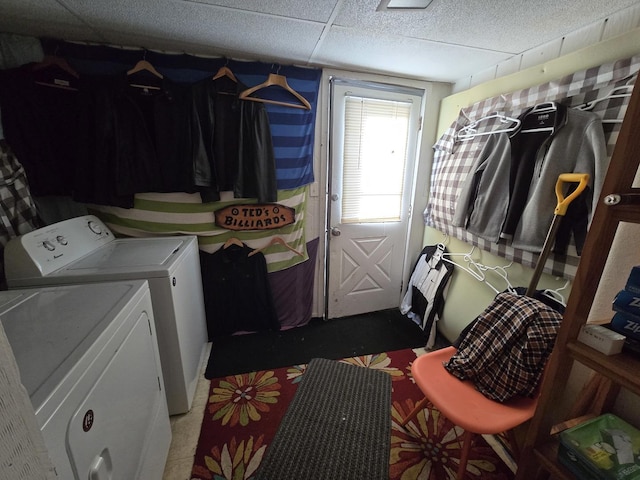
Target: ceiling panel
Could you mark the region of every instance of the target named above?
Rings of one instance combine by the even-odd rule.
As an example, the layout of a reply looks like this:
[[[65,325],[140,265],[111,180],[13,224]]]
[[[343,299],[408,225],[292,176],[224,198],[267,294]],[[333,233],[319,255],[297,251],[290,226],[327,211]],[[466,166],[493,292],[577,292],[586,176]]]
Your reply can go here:
[[[638,4],[637,0],[623,0],[608,2],[597,0],[538,0],[532,1],[490,0],[475,1],[463,0],[434,0],[425,10],[409,11],[375,11],[379,0],[344,1],[334,24],[373,33],[398,34],[440,42],[506,52],[517,53],[563,36],[575,29],[607,16],[633,4]]]
[[[23,23],[31,23],[35,24],[35,19],[39,19],[45,23],[49,21],[70,23],[79,22],[78,18],[73,16],[64,6],[54,0],[2,0],[0,3],[0,19],[3,25],[7,24],[5,17],[14,19],[23,20]]]
[[[337,4],[342,3],[338,0],[284,0],[276,1],[254,0],[198,0],[199,3],[222,6],[240,10],[259,12],[270,15],[308,20],[325,23],[329,20],[334,9]],[[181,0],[186,2],[189,0]]]
[[[451,78],[459,78],[482,68],[486,65],[494,65],[510,56],[506,54],[466,48],[453,45],[440,44],[423,40],[383,35],[370,36],[365,33],[342,27],[333,27],[314,57],[315,62],[342,68],[353,65],[363,69],[368,65],[375,64],[380,72],[390,74],[401,71],[408,77],[446,81]],[[449,60],[453,58],[457,59],[455,63]]]
[[[270,17],[267,22],[263,14],[249,11],[223,8],[206,4],[165,0],[156,0],[152,3],[126,0],[106,0],[97,7],[82,0],[67,0],[71,8],[97,28],[113,42],[146,39],[148,44],[156,44],[155,40],[174,40],[181,43],[209,46],[209,53],[241,52],[250,58],[258,56],[304,63],[308,61],[323,28],[322,24],[282,17]],[[292,43],[291,38],[298,39]]]

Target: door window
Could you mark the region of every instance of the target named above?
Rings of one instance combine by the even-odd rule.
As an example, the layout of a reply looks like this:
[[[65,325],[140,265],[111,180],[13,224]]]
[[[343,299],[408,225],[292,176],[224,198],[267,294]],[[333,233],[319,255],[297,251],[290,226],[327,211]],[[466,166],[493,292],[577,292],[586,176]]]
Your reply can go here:
[[[407,160],[409,133],[409,121],[413,103],[406,101],[393,101],[349,95],[345,99],[345,116],[341,223],[362,223],[397,222],[401,220],[401,210]]]

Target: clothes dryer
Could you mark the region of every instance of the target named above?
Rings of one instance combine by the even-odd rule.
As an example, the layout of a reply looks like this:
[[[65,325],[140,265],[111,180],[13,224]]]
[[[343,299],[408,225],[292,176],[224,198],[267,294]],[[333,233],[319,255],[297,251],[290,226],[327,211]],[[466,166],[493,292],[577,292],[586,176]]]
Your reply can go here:
[[[162,477],[171,441],[171,432],[153,320],[153,314],[148,283],[143,280],[110,283],[51,287],[0,292],[0,323],[5,332],[20,374],[20,379],[29,396],[50,457],[60,479],[141,479],[156,480]]]
[[[144,238],[116,238],[107,226],[94,215],[85,215],[47,226],[10,240],[5,247],[5,274],[9,289],[49,285],[74,284],[137,279],[146,279],[149,284],[155,319],[159,350],[166,390],[169,415],[184,413],[190,410],[208,340],[197,237],[193,236],[171,236]]]

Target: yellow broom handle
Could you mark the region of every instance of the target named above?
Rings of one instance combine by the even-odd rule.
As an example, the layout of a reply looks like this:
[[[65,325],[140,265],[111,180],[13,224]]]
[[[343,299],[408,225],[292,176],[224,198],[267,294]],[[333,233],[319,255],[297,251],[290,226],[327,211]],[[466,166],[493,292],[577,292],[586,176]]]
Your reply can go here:
[[[564,216],[570,203],[578,196],[582,193],[587,186],[590,177],[589,174],[583,173],[565,173],[559,175],[555,188],[556,197],[558,202],[554,212],[555,215]],[[578,185],[574,191],[565,198],[563,191],[563,185],[566,183],[578,183]]]

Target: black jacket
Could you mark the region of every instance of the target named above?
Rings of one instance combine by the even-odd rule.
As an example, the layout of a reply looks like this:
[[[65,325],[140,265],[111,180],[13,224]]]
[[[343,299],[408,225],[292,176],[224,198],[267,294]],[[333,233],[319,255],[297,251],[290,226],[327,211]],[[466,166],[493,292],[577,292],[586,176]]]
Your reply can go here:
[[[130,86],[127,76],[120,75],[111,77],[85,77],[85,88],[82,94],[78,144],[80,161],[76,168],[74,198],[78,201],[127,207],[133,206],[133,194],[147,192],[185,192],[190,193],[195,191],[193,166],[198,155],[205,157],[196,116],[193,110],[190,89],[165,79],[160,82],[157,89],[146,89]]]
[[[31,191],[34,196],[57,195],[71,195],[73,174],[77,159],[75,145],[77,137],[79,97],[79,90],[59,88],[37,84],[37,74],[32,70],[33,64],[28,64],[18,68],[0,71],[0,108],[4,135],[8,144],[25,170]]]
[[[200,251],[200,257],[209,340],[217,336],[229,335],[238,332],[246,332],[279,330],[280,326],[277,315],[268,277],[266,261],[263,254],[259,253],[249,256],[253,249],[247,246],[230,245],[226,248],[222,248],[211,254]]]
[[[241,100],[237,96],[248,87],[240,83],[236,83],[223,77],[214,81],[208,78],[192,86],[194,106],[197,113],[206,155],[206,164],[200,156],[194,168],[196,185],[201,188],[203,199],[218,200],[220,191],[233,191],[236,198],[257,198],[259,202],[275,202],[277,198],[277,189],[275,163],[269,120],[264,105],[257,102]]]

